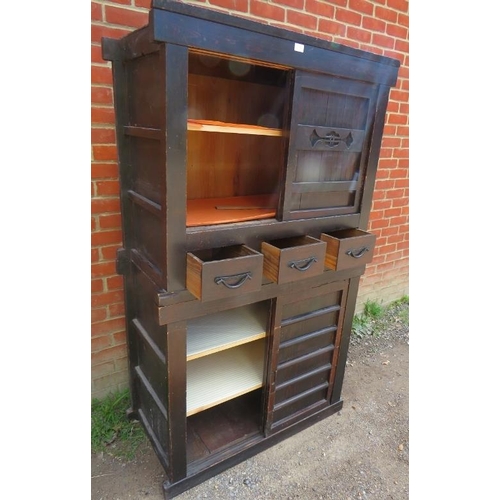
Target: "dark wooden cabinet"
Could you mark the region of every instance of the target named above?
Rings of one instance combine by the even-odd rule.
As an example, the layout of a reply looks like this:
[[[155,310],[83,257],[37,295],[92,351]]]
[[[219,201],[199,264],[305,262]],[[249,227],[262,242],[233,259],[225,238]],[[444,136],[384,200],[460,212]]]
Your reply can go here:
[[[342,382],[359,280],[372,256],[376,237],[366,232],[389,91],[396,81],[398,61],[231,16],[167,0],[153,0],[149,24],[119,40],[103,39],[103,57],[113,62],[114,93],[120,170],[123,247],[117,254],[117,270],[124,275],[132,412],[142,423],[167,474],[164,489],[166,497],[177,494],[342,408]]]

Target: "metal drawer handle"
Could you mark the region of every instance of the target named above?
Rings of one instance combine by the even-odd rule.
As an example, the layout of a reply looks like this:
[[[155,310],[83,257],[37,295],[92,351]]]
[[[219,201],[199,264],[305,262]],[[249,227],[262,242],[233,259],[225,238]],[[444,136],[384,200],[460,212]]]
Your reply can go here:
[[[365,253],[369,251],[369,248],[367,247],[362,247],[362,248],[356,251],[357,250],[348,249],[350,250],[346,251],[346,254],[354,258],[358,258],[362,257]]]
[[[245,283],[247,279],[252,279],[252,272],[246,272],[244,273],[227,276],[220,276],[214,278],[215,283],[218,285],[222,284],[228,288],[235,289],[241,287]],[[226,280],[233,280],[239,278],[239,281],[233,284],[227,282]]]
[[[311,257],[305,259],[294,261],[289,262],[288,265],[291,268],[295,269],[299,271],[305,271],[311,267],[314,262],[318,262],[316,257]],[[301,266],[302,262],[303,263],[305,264]]]

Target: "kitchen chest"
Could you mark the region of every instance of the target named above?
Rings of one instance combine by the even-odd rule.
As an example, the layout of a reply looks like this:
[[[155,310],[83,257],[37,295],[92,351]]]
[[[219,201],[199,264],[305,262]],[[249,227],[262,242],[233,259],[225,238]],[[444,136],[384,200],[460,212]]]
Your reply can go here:
[[[398,61],[248,20],[168,0],[153,0],[148,25],[119,40],[103,38],[103,57],[112,62],[120,173],[123,244],[117,255],[117,271],[124,276],[132,416],[140,420],[168,477],[163,486],[167,499],[341,409],[341,390],[359,279],[374,253],[375,236],[366,232],[390,87],[397,81]]]

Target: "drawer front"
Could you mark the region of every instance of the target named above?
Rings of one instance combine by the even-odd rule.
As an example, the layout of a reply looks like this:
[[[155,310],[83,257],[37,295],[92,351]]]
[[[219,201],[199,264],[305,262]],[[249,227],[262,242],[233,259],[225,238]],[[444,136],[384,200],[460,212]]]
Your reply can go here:
[[[322,233],[321,240],[327,243],[325,264],[327,267],[336,270],[341,270],[368,264],[373,259],[373,255],[376,239],[375,235],[358,229],[349,229],[328,233]]]
[[[261,250],[264,255],[264,274],[273,281],[280,284],[291,282],[318,275],[324,271],[327,243],[309,236],[300,236],[302,237],[289,238],[272,242],[263,242],[261,246]]]
[[[187,254],[187,272],[186,287],[194,296],[203,301],[220,299],[260,290],[262,282],[263,266],[263,255],[244,245],[221,249]]]

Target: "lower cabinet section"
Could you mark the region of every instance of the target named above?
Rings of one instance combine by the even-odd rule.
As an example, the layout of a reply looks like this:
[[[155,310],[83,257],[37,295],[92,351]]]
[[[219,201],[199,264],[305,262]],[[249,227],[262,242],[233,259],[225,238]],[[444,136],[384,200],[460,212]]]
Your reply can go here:
[[[203,478],[204,474],[213,474],[217,468],[240,460],[280,439],[312,417],[325,416],[341,408],[341,401],[331,401],[349,280],[326,282],[319,276],[308,287],[291,283],[279,294],[241,306],[227,308],[228,302],[213,300],[213,312],[208,314],[195,301],[186,319],[159,326],[150,321],[151,307],[144,295],[137,293],[134,306],[136,316],[129,325],[129,340],[132,350],[135,408],[167,472],[169,496],[174,496]]]

